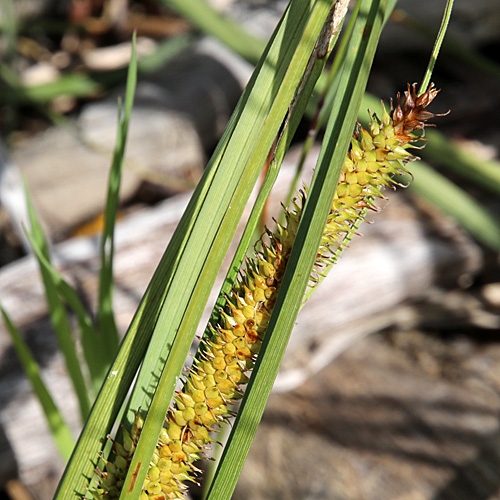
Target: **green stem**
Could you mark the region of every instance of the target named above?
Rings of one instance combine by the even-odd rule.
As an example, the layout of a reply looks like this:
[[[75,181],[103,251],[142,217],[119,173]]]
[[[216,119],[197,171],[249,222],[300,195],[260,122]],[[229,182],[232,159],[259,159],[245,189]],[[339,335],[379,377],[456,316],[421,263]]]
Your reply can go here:
[[[451,15],[454,0],[447,0],[447,2],[438,34],[435,41],[426,72],[422,81],[421,86],[418,93],[419,96],[427,90],[437,58],[443,42],[447,29]]]

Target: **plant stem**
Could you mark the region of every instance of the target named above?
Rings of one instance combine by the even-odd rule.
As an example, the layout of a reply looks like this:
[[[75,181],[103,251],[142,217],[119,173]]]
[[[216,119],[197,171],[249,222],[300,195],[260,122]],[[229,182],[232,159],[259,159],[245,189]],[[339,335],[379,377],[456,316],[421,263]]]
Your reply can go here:
[[[447,29],[451,15],[452,10],[453,6],[454,0],[447,0],[447,2],[438,34],[435,41],[434,45],[427,68],[418,93],[419,97],[427,90],[437,58],[443,42]]]

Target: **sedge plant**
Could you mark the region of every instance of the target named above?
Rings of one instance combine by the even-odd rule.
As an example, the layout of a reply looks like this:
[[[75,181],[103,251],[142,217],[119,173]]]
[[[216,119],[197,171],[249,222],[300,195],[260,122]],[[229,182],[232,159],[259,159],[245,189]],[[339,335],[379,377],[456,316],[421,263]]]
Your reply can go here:
[[[248,245],[279,166],[339,32],[349,1],[292,0],[258,63],[254,73],[154,275],[103,384],[53,500],[80,498],[161,500],[184,497],[189,483],[200,479],[196,461],[206,456],[216,433],[238,409],[231,433],[205,496],[212,500],[230,499],[267,400],[297,314],[309,292],[316,287],[356,231],[368,209],[376,210],[375,200],[383,195],[384,187],[397,185],[394,175],[406,173],[411,151],[428,120],[436,116],[426,109],[438,93],[427,81],[420,90],[410,85],[364,127],[355,123],[380,34],[395,2],[388,0],[359,0],[359,11],[332,83],[336,92],[328,117],[323,144],[311,185],[299,192],[295,201],[285,211],[285,222],[267,230],[255,249]],[[178,381],[209,293],[244,207],[267,159],[269,169],[192,367]],[[103,279],[110,284],[112,254],[103,254]],[[66,292],[67,302],[74,299],[60,279],[51,271],[58,293]],[[43,255],[38,258],[43,268],[51,269]],[[107,290],[104,303],[109,307],[112,290]],[[114,328],[112,317],[102,322]],[[112,439],[106,438],[118,424]],[[123,144],[118,147],[123,158]]]
[[[285,225],[278,224],[275,232],[267,229],[265,238],[260,241],[261,248],[248,259],[230,296],[225,296],[225,303],[218,324],[209,324],[201,350],[185,379],[183,389],[178,391],[169,409],[144,483],[141,500],[183,499],[188,482],[193,482],[199,470],[193,463],[205,455],[208,444],[215,440],[212,436],[232,414],[231,409],[242,395],[249,380],[247,376],[253,369],[264,339],[296,237],[307,194],[303,193],[291,209],[285,211]],[[392,175],[408,172],[404,165],[414,156],[408,150],[416,141],[415,131],[423,129],[427,121],[437,115],[425,110],[438,93],[433,86],[417,97],[416,86],[409,87],[402,98],[399,94],[394,108],[384,111],[381,119],[373,114],[368,130],[359,126],[353,136],[350,150],[344,159],[340,179],[330,209],[312,272],[310,287],[316,283],[314,277],[321,273],[323,268],[335,260],[338,249],[343,248],[367,208],[375,209],[375,199],[383,197],[382,187],[396,185]],[[114,442],[114,460],[106,462],[106,471],[100,471],[100,485],[92,492],[97,499],[117,499],[144,424],[142,417],[138,411],[131,432],[123,431],[123,444]]]
[[[183,383],[183,389],[177,392],[158,431],[147,426],[159,397],[164,402],[162,372],[148,413],[129,404],[129,412],[134,409],[134,417],[128,430],[125,422],[118,439],[113,441],[112,450],[97,468],[98,484],[89,488],[93,497],[114,499],[138,495],[142,500],[152,499],[183,498],[189,482],[194,482],[199,471],[193,462],[205,456],[207,445],[214,440],[211,436],[232,413],[233,401],[242,398],[244,386],[248,385],[232,434],[207,495],[209,499],[230,497],[241,459],[226,458],[236,451],[244,456],[249,447],[248,429],[243,430],[242,415],[248,402],[256,393],[256,381],[263,362],[259,352],[267,350],[280,331],[276,325],[281,321],[286,322],[281,331],[290,332],[290,316],[284,312],[287,296],[283,299],[282,287],[289,286],[298,275],[302,280],[302,293],[295,294],[292,309],[296,315],[306,286],[314,284],[314,279],[338,254],[337,250],[343,248],[367,210],[374,207],[374,200],[382,196],[381,187],[396,184],[391,175],[406,172],[404,164],[414,157],[407,149],[415,144],[415,131],[421,130],[433,114],[425,110],[438,93],[432,86],[419,95],[415,86],[408,86],[407,91],[379,118],[374,114],[368,130],[358,127],[352,139],[349,152],[344,157],[334,183],[326,175],[318,182],[318,171],[327,173],[331,159],[320,155],[318,170],[312,185],[286,214],[284,225],[278,225],[275,231],[267,230],[267,240],[261,242],[261,249],[247,259],[230,295],[220,294],[224,306],[208,328],[201,349]],[[321,230],[308,261],[301,263],[303,252],[295,262],[293,258],[303,221],[316,188],[323,191],[326,184],[334,193],[317,199],[328,203],[326,223],[307,224],[306,231],[315,226]],[[376,23],[377,11],[368,9],[362,22],[371,22],[373,37],[380,35],[383,17]],[[356,79],[350,98],[360,98],[365,80]],[[289,266],[307,266],[309,272],[290,274]],[[361,61],[370,61],[374,54],[365,45]],[[269,390],[273,377],[267,376],[266,381],[257,387]],[[245,446],[238,442],[238,430],[246,435]],[[341,127],[329,132],[339,134],[349,121],[344,119]],[[313,51],[317,57],[322,43],[317,43]],[[279,344],[281,353],[286,342],[281,338]],[[362,41],[353,36],[352,42],[362,45]],[[141,439],[147,439],[146,444],[141,449]],[[348,81],[339,81],[339,89]],[[147,462],[143,458],[145,452],[150,458]]]

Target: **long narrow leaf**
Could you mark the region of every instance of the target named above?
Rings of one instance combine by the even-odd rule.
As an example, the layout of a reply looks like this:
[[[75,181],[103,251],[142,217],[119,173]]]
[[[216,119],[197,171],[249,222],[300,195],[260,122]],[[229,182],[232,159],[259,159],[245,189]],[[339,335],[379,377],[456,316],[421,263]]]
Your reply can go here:
[[[48,246],[41,226],[36,215],[26,184],[25,185],[25,193],[31,229],[30,239],[39,251],[35,251],[42,278],[50,316],[59,347],[64,357],[65,365],[73,385],[79,404],[81,420],[85,421],[90,410],[90,401],[88,389],[81,368],[81,361],[77,355],[74,337],[73,338],[70,322],[64,305],[59,296],[51,273],[41,262],[42,256],[46,261],[48,266],[51,267]]]
[[[65,422],[63,417],[56,405],[40,375],[40,371],[37,363],[31,354],[19,331],[14,325],[5,311],[1,306],[0,309],[1,313],[6,326],[11,336],[15,349],[23,368],[42,407],[57,448],[60,454],[64,460],[68,460],[71,454],[75,441],[69,428]]]
[[[106,371],[106,361],[99,343],[99,336],[93,325],[92,320],[74,289],[70,286],[54,268],[45,256],[37,240],[28,231],[27,235],[32,249],[35,254],[39,264],[43,270],[50,278],[59,296],[73,311],[76,315],[82,342],[83,351],[85,359],[90,375],[93,380],[102,379]]]
[[[420,161],[413,170],[413,180],[409,190],[423,197],[454,219],[477,240],[496,252],[500,252],[500,218],[495,218],[480,204],[474,198],[424,162]]]
[[[430,130],[425,134],[428,141],[425,152],[422,156],[438,164],[451,173],[460,177],[478,186],[495,195],[500,195],[500,162],[492,160],[487,160],[476,156],[464,146],[452,141],[439,132],[434,130]]]
[[[120,105],[119,108],[117,134],[116,141],[109,178],[105,212],[105,222],[101,239],[100,253],[101,259],[101,266],[97,315],[97,324],[102,337],[101,345],[110,366],[117,352],[119,341],[119,337],[114,316],[112,300],[113,296],[113,267],[114,245],[114,231],[119,201],[119,192],[121,181],[129,122],[132,109],[137,78],[137,63],[135,45],[136,38],[134,33],[132,40],[132,49],[127,81],[123,114]],[[99,379],[96,383],[100,386],[103,381]]]

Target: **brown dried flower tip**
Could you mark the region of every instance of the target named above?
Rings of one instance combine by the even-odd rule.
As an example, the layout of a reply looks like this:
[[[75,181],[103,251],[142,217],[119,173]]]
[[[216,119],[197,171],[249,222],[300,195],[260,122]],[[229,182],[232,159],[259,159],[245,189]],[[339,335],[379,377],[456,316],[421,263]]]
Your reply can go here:
[[[417,83],[412,85],[408,84],[407,90],[404,93],[403,100],[400,93],[397,94],[397,104],[395,108],[391,110],[394,126],[395,135],[402,141],[406,143],[415,138],[409,135],[416,130],[424,129],[425,126],[429,126],[426,122],[436,116],[443,116],[449,113],[436,114],[426,110],[426,109],[440,91],[434,87],[432,82],[427,91],[417,97]]]

